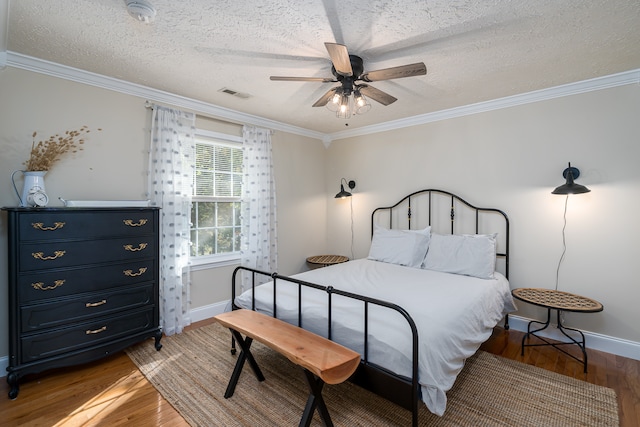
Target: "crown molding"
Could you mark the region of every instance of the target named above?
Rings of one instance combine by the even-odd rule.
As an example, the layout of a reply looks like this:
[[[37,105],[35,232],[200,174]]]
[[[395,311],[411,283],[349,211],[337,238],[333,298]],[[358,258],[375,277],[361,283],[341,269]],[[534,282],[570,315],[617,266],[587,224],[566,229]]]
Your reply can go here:
[[[224,119],[234,123],[246,124],[258,126],[321,140],[325,140],[326,134],[233,110],[141,85],[83,70],[13,52],[8,52],[8,65],[17,68],[89,85],[143,98],[150,101],[167,104],[182,108],[188,109],[197,113],[212,117]]]
[[[588,92],[620,86],[640,83],[640,69],[629,71],[549,88],[464,106],[424,114],[378,124],[329,134],[330,140],[335,140],[399,129],[447,119],[459,117],[506,108]]]
[[[320,140],[328,148],[332,141],[353,137],[400,129],[463,116],[485,112],[572,95],[620,86],[640,83],[640,69],[610,75],[492,100],[382,123],[333,133],[323,133],[248,114],[129,82],[78,69],[9,51],[7,55],[7,65],[18,68],[144,98],[151,101],[163,103],[191,110],[201,114],[224,119],[235,123],[248,124],[299,135]]]

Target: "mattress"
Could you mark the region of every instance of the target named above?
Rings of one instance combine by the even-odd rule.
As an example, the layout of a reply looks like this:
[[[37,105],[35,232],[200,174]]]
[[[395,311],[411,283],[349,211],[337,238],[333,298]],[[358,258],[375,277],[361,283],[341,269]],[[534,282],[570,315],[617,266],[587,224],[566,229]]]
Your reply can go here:
[[[489,338],[495,325],[507,314],[515,310],[507,279],[499,273],[491,280],[408,267],[365,259],[361,259],[313,270],[295,275],[296,279],[319,284],[397,304],[406,310],[417,325],[419,340],[419,380],[423,401],[431,412],[441,416],[446,408],[446,393],[452,386],[466,359],[475,353],[481,344]],[[369,305],[368,360],[399,375],[410,377],[412,350],[411,332],[407,322],[399,313],[384,307]],[[332,294],[332,339],[364,355],[363,320],[364,306],[362,302]],[[327,308],[328,295],[325,291],[302,287],[302,327],[326,337],[328,329]],[[282,280],[277,280],[276,317],[296,325],[298,317],[298,285]],[[256,310],[273,316],[273,281],[255,287]],[[237,297],[235,303],[241,307],[251,309],[252,290],[247,290]]]

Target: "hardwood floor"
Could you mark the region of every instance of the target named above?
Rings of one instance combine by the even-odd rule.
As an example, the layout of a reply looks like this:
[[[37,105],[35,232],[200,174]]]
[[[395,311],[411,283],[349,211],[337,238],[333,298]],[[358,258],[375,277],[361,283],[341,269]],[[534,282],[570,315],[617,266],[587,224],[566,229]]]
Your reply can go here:
[[[525,349],[524,356],[521,356],[521,343],[524,333],[512,330],[506,331],[501,328],[496,328],[491,338],[481,346],[482,350],[511,359],[539,367],[591,383],[611,388],[617,393],[619,418],[621,427],[635,427],[640,426],[640,361],[595,350],[587,349],[588,359],[588,373],[583,373],[583,364],[567,356],[550,346],[542,347],[530,347]],[[581,357],[581,353],[577,346],[571,345],[564,348],[577,357]]]
[[[0,424],[4,426],[149,426],[184,426],[188,425],[141,374],[125,353],[121,352],[101,361],[81,366],[49,372],[43,375],[31,376],[21,383],[19,397],[12,401],[7,398],[8,386],[4,380],[0,381]],[[524,356],[520,356],[520,344],[523,334],[517,331],[505,331],[497,327],[493,335],[481,348],[486,351],[596,384],[612,388],[616,391],[619,405],[620,426],[625,427],[635,427],[640,425],[640,361],[625,358],[589,349],[589,373],[584,375],[581,364],[550,347],[527,348]],[[205,320],[189,327],[196,328],[209,323]]]

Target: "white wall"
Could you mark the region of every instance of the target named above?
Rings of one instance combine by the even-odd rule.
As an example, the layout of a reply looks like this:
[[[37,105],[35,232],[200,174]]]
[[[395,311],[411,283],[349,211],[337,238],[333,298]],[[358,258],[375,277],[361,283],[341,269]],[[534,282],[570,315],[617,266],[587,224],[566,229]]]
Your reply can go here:
[[[503,209],[509,216],[511,223],[511,287],[554,287],[556,269],[562,250],[562,235],[564,196],[550,195],[552,189],[563,183],[562,172],[569,161],[582,172],[578,182],[592,189],[589,194],[570,196],[567,217],[567,251],[560,273],[559,289],[584,295],[604,303],[604,312],[592,314],[566,313],[566,324],[585,330],[640,343],[640,313],[637,307],[640,296],[639,246],[635,242],[640,236],[640,169],[637,164],[640,157],[640,86],[635,84],[436,122],[404,129],[335,141],[329,147],[327,161],[327,189],[338,191],[340,177],[357,181],[353,199],[355,222],[355,257],[366,257],[370,242],[370,213],[374,207],[392,204],[410,192],[425,188],[439,188],[458,194],[472,204]],[[328,242],[330,251],[341,254],[349,250],[349,205],[341,201],[328,204]],[[544,313],[520,302],[520,316],[541,318]]]
[[[280,274],[292,274],[305,269],[305,257],[323,253],[337,253],[350,256],[350,202],[354,208],[355,257],[367,256],[370,240],[370,212],[375,206],[388,205],[407,193],[427,187],[440,188],[455,192],[472,203],[504,209],[510,216],[512,228],[511,286],[552,287],[561,250],[563,196],[552,196],[549,191],[563,182],[561,173],[569,160],[583,172],[578,181],[592,189],[589,194],[572,197],[569,203],[566,257],[561,269],[560,289],[596,298],[606,306],[602,314],[567,314],[567,324],[597,333],[640,343],[639,317],[636,308],[640,295],[637,262],[640,250],[634,239],[640,235],[638,221],[640,180],[638,136],[640,132],[640,85],[629,85],[392,131],[335,141],[326,151],[319,140],[278,131],[273,136],[278,208]],[[10,182],[11,171],[21,168],[31,146],[31,135],[35,130],[43,137],[87,124],[93,131],[83,151],[56,164],[46,177],[47,190],[55,207],[59,196],[71,199],[144,199],[150,110],[144,108],[145,99],[9,67],[0,74],[0,206],[16,206],[18,202]],[[194,310],[229,298],[229,283],[232,267],[194,272],[192,298]],[[0,215],[0,324],[7,325],[6,215]],[[357,180],[352,200],[334,200],[341,178]],[[6,329],[0,328],[0,359],[8,353]],[[539,317],[541,313],[521,302],[522,316]],[[237,130],[239,126],[213,120],[211,126]]]
[[[37,140],[86,125],[92,130],[81,152],[67,157],[55,164],[45,178],[46,188],[51,200],[50,206],[62,206],[58,196],[68,199],[145,199],[150,117],[152,111],[144,107],[145,99],[62,79],[9,67],[0,73],[0,206],[18,206],[19,202],[10,180],[12,171],[21,169],[30,151],[33,131],[38,131]],[[272,137],[277,189],[280,259],[280,273],[292,274],[305,269],[305,257],[326,251],[326,206],[324,170],[325,147],[319,140],[278,131]],[[198,309],[230,298],[231,267],[195,271],[192,277],[192,308]],[[7,245],[6,216],[4,212],[0,217],[0,326],[0,361],[8,354],[7,275]],[[240,126],[213,119],[198,118],[197,126],[223,132],[240,132]],[[306,229],[305,238],[300,239],[300,229]]]

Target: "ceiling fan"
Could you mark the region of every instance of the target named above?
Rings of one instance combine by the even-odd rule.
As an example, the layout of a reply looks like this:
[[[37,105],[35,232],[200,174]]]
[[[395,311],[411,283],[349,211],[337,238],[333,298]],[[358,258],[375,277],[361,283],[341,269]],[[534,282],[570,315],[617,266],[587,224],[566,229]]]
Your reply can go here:
[[[366,83],[422,75],[427,73],[426,66],[422,62],[367,72],[364,72],[363,61],[361,57],[349,54],[346,45],[326,42],[325,46],[332,61],[331,71],[334,77],[295,77],[271,76],[269,80],[278,81],[310,81],[326,83],[340,83],[340,85],[332,88],[313,104],[313,107],[327,106],[330,110],[336,111],[337,118],[349,118],[352,113],[363,114],[371,108],[364,95],[386,106],[394,102],[398,99]]]

